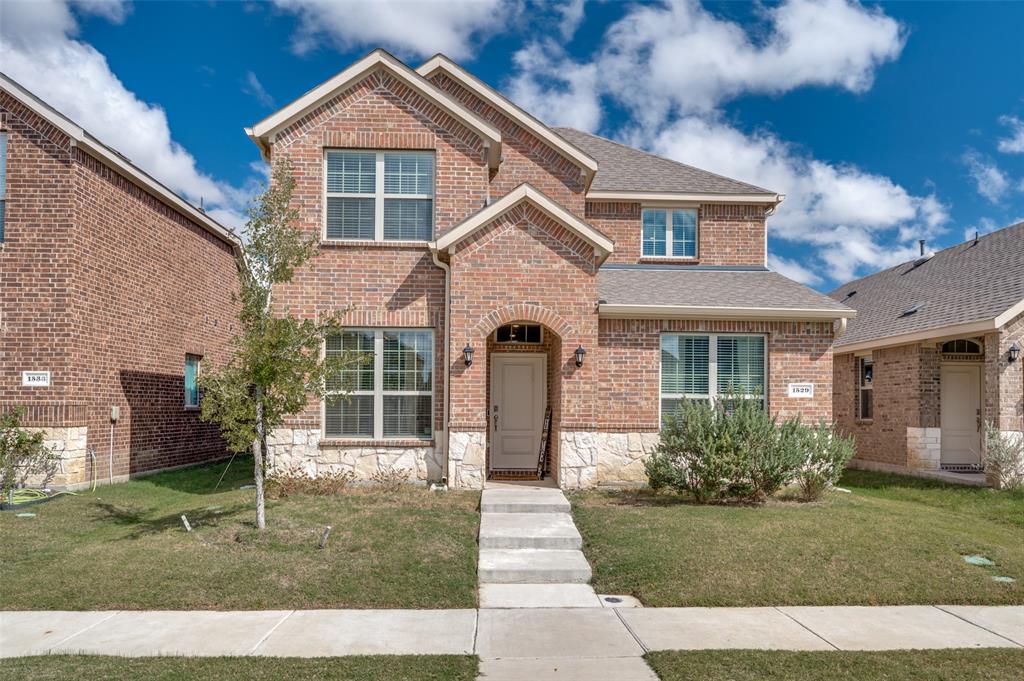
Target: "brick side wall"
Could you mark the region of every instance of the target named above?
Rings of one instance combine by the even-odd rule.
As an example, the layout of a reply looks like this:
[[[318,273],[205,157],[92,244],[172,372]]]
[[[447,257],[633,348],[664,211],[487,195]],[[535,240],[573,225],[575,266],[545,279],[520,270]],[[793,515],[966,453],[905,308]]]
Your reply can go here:
[[[757,333],[767,335],[768,365],[768,402],[771,413],[786,417],[799,414],[805,422],[830,421],[832,417],[832,325],[825,323],[784,322],[743,322],[676,320],[618,320],[602,319],[599,325],[599,349],[591,361],[595,361],[598,373],[597,382],[598,426],[600,430],[618,432],[657,431],[659,427],[660,397],[661,332],[728,333]],[[814,398],[788,398],[788,386],[790,382],[814,383]]]
[[[744,265],[763,266],[765,262],[765,206],[742,205],[702,204],[698,210],[698,255],[697,259],[643,258],[642,251],[641,203],[632,202],[587,201],[585,219],[597,229],[615,241],[615,251],[607,262],[628,264],[640,262],[662,263],[675,261],[690,264],[717,265]]]
[[[230,296],[237,282],[231,248],[69,143],[68,139],[0,92],[4,130],[8,133],[6,242],[0,248],[0,407],[26,406],[26,424],[56,432],[62,429],[84,434],[85,440],[73,447],[77,460],[64,465],[60,484],[84,483],[91,473],[84,463],[86,446],[96,449],[98,479],[108,479],[110,407],[117,404],[122,412],[114,434],[114,477],[194,462],[225,453],[216,427],[199,424],[197,412],[183,409],[184,355],[189,352],[203,356],[207,366],[223,362],[235,315]],[[51,370],[50,388],[21,388],[21,370]],[[67,453],[73,451],[70,443],[57,443]]]
[[[230,246],[80,150],[75,155],[75,225],[73,247],[79,265],[70,292],[78,312],[74,345],[69,351],[72,390],[89,404],[89,442],[104,461],[110,444],[110,407],[120,405],[121,418],[114,428],[114,476],[197,462],[226,454],[216,426],[199,422],[197,410],[184,408],[184,363],[186,353],[202,356],[201,368],[221,365],[229,358],[227,343],[237,329],[236,306],[231,297],[237,286],[236,266]]]
[[[26,109],[16,100],[0,90],[0,129],[7,134],[6,201],[5,238],[0,244],[0,407],[16,404],[29,408],[28,421],[37,425],[47,425],[47,419],[56,413],[70,399],[69,378],[64,345],[56,340],[70,338],[74,322],[74,310],[67,295],[74,268],[73,251],[70,245],[73,220],[71,146],[65,135]],[[22,372],[27,370],[50,370],[50,388],[22,387]]]
[[[1010,347],[1015,343],[1024,348],[1024,313],[1003,326],[997,334],[991,334],[985,337],[986,361],[986,410],[989,420],[996,423],[1002,431],[1024,432],[1024,352],[1021,358],[1012,363],[1008,361]]]

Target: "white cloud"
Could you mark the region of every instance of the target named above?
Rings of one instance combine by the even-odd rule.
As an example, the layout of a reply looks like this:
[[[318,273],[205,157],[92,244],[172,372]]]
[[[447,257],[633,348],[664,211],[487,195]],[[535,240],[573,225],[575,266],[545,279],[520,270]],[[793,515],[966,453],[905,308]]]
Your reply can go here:
[[[915,195],[889,178],[851,165],[823,162],[768,131],[745,132],[725,121],[720,105],[736,96],[753,93],[776,95],[804,86],[838,87],[858,94],[870,89],[879,66],[898,57],[906,39],[906,28],[883,12],[848,0],[792,0],[762,12],[764,30],[759,33],[715,15],[694,2],[675,0],[662,4],[635,6],[608,29],[600,49],[588,60],[574,61],[557,43],[537,41],[523,48],[516,56],[517,71],[506,87],[512,98],[547,122],[594,130],[601,128],[604,108],[611,103],[631,113],[630,125],[611,133],[627,142],[677,160],[786,194],[787,198],[770,222],[772,236],[808,246],[810,255],[800,263],[773,255],[773,265],[808,283],[848,279],[861,269],[892,265],[914,256],[916,239],[941,233],[948,218],[947,207],[932,193]]]
[[[1006,138],[1000,139],[998,143],[998,150],[1004,153],[1024,153],[1024,120],[1014,116],[1003,116],[999,118],[1000,123],[1010,128],[1010,137]]]
[[[975,184],[977,192],[993,203],[999,203],[1011,187],[1011,180],[996,164],[984,158],[980,153],[972,149],[964,153],[962,160]]]
[[[476,47],[492,35],[502,30],[517,12],[520,3],[510,0],[416,0],[378,0],[374,2],[358,0],[273,0],[276,7],[299,16],[299,27],[293,38],[293,48],[300,54],[313,50],[324,41],[342,50],[382,45],[401,54],[421,57],[443,52],[453,59],[464,59],[472,56]]]
[[[585,0],[567,0],[556,8],[561,17],[559,24],[559,31],[563,40],[570,40],[575,34],[585,17]]]
[[[530,76],[513,79],[507,89],[508,96],[520,106],[549,125],[566,126],[588,130],[595,130],[601,125],[602,114],[599,67],[596,63],[583,64],[574,62],[554,40],[544,43],[534,43],[518,51],[514,56],[514,61],[519,72]]]
[[[809,269],[794,260],[785,258],[771,253],[768,254],[768,264],[769,268],[793,280],[806,285],[816,285],[823,282],[822,278]]]
[[[39,0],[35,2],[3,2],[0,6],[0,59],[7,74],[100,139],[125,155],[135,164],[197,205],[200,199],[223,215],[227,224],[236,225],[242,220],[241,210],[248,196],[247,192],[215,179],[199,170],[195,158],[173,139],[166,113],[159,105],[144,102],[126,87],[111,70],[105,57],[92,46],[72,38],[78,28],[69,4],[55,0]],[[89,2],[86,9],[103,17],[123,20],[126,9],[108,2]],[[81,12],[82,3],[72,3],[74,8]]]
[[[243,83],[242,91],[256,98],[259,103],[268,108],[274,106],[274,99],[265,88],[254,72],[250,70],[251,71],[247,71]]]

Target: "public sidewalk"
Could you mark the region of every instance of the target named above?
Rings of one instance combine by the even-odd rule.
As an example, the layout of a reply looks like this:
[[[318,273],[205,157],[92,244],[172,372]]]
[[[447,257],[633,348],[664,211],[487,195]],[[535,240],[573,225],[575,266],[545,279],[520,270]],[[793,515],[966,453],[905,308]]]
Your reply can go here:
[[[6,657],[60,652],[137,656],[160,655],[217,656],[331,656],[393,654],[476,654],[483,660],[528,660],[638,658],[649,650],[702,649],[869,650],[1024,646],[1024,606],[920,606],[838,607],[694,608],[534,608],[462,610],[321,610],[299,611],[116,611],[110,612],[0,611],[0,656]]]

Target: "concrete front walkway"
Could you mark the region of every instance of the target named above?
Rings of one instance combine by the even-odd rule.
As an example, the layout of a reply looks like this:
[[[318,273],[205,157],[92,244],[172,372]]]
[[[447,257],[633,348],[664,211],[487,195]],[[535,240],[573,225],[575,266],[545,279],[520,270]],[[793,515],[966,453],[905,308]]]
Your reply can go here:
[[[548,678],[538,670],[561,668],[556,678],[568,678],[567,669],[580,670],[580,679],[654,679],[639,657],[648,650],[699,649],[871,650],[991,647],[1024,647],[1024,606],[931,606],[720,608],[525,608],[466,610],[342,610],[218,612],[208,611],[116,611],[112,612],[0,611],[0,657],[52,653],[83,653],[135,656],[164,655],[213,656],[334,656],[374,654],[477,654],[488,679],[516,678]]]

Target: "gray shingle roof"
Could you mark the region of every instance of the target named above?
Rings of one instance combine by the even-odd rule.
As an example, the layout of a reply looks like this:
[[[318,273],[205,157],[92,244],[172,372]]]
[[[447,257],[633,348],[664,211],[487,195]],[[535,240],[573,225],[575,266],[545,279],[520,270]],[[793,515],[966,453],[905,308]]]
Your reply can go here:
[[[838,312],[853,312],[849,308],[822,294],[777,273],[762,269],[718,269],[678,266],[622,265],[606,265],[598,271],[598,293],[602,302],[612,305],[640,305],[756,308],[804,310],[830,310]]]
[[[598,161],[598,169],[590,191],[620,191],[729,194],[762,194],[775,192],[725,177],[617,143],[608,139],[570,128],[558,127],[552,130]]]
[[[837,347],[932,329],[993,319],[1024,299],[1024,222],[938,252],[918,267],[909,262],[848,283],[830,293],[831,297],[857,309],[858,317],[849,322],[848,330],[836,343]],[[903,314],[915,305],[921,305],[913,314]]]

